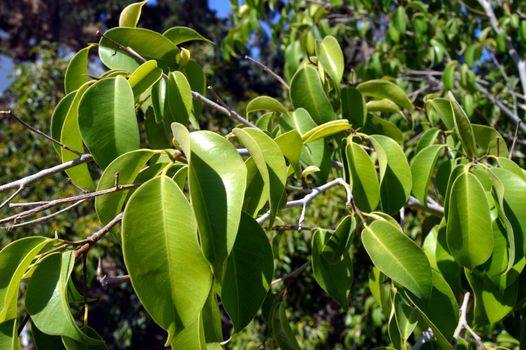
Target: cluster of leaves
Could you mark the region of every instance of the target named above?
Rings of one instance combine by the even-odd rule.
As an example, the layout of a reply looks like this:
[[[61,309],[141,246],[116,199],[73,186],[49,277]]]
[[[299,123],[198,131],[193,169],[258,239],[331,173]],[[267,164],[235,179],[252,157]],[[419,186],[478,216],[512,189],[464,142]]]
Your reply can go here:
[[[452,350],[452,342],[468,343],[455,332],[457,326],[467,327],[464,309],[459,319],[459,303],[467,292],[474,293],[473,316],[468,319],[476,328],[493,327],[503,320],[520,319],[524,313],[524,268],[526,264],[525,219],[526,172],[510,159],[504,138],[492,127],[472,123],[451,92],[428,96],[420,116],[402,88],[388,79],[374,79],[355,84],[344,79],[344,54],[335,36],[309,39],[311,47],[285,73],[286,99],[260,95],[247,103],[245,118],[205,98],[206,76],[185,45],[190,41],[209,41],[197,32],[187,27],[173,27],[162,34],[136,26],[144,3],[135,3],[122,10],[118,27],[108,30],[98,43],[81,50],[70,60],[64,79],[65,94],[51,117],[51,136],[67,147],[55,147],[64,163],[77,159],[87,149],[102,175],[83,162],[65,171],[73,183],[88,191],[112,191],[96,197],[95,212],[107,231],[121,221],[122,254],[134,291],[151,318],[167,332],[166,345],[176,349],[221,348],[225,339],[219,300],[232,325],[231,333],[240,333],[259,312],[276,346],[298,350],[299,344],[289,324],[286,310],[287,280],[300,269],[280,278],[274,269],[281,239],[272,228],[284,222],[286,209],[297,206],[302,208],[298,222],[286,222],[301,230],[310,202],[324,191],[338,185],[344,187],[347,199],[338,196],[339,215],[332,230],[314,227],[308,245],[312,275],[317,284],[343,308],[348,309],[355,271],[353,266],[365,251],[370,260],[369,290],[386,317],[390,347],[404,349],[430,329],[434,337],[426,344]],[[7,349],[19,349],[17,329],[22,308],[29,314],[35,346],[43,348],[107,348],[102,339],[90,326],[86,302],[72,281],[75,262],[103,237],[104,231],[88,240],[73,242],[36,236],[18,239],[0,251],[0,345]],[[200,115],[205,105],[217,108],[242,123],[226,135],[200,129]],[[88,76],[88,51],[95,49],[108,71],[97,77]],[[410,122],[425,117],[428,128],[407,148]],[[416,238],[404,231],[406,211],[432,224],[416,226]],[[70,304],[82,303],[85,309],[82,327],[74,318]],[[521,329],[505,326],[512,344],[521,341]],[[23,280],[27,280],[23,306],[19,311],[18,291]]]

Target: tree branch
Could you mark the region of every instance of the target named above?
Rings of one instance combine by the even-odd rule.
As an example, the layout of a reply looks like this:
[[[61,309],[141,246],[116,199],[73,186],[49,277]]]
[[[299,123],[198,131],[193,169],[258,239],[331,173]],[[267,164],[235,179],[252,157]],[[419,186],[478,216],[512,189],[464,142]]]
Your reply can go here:
[[[288,273],[281,277],[273,280],[270,285],[274,285],[286,280],[287,279],[295,277],[299,275],[310,263],[310,259],[309,258],[306,262],[299,267],[289,273]]]
[[[83,163],[89,162],[93,159],[91,154],[83,154],[78,158],[55,166],[51,168],[46,169],[18,180],[0,186],[0,193],[8,190],[22,186],[25,186],[31,183],[40,179],[73,167]]]
[[[25,226],[42,222],[50,219],[76,207],[87,200],[88,199],[84,199],[76,202],[71,205],[70,205],[65,208],[61,209],[56,212],[50,214],[37,219],[32,220],[18,224],[14,224],[3,228],[9,230]]]
[[[453,335],[452,345],[456,348],[457,346],[458,340],[463,329],[465,329],[472,335],[476,342],[478,347],[485,349],[485,347],[481,339],[473,330],[469,325],[467,321],[467,311],[469,304],[470,292],[466,292],[464,296],[462,304],[459,311],[460,313],[459,321]]]
[[[123,213],[121,212],[107,224],[98,231],[94,233],[86,239],[78,241],[72,242],[67,242],[68,244],[75,245],[83,245],[74,252],[77,257],[81,255],[86,254],[93,245],[102,238],[117,224],[122,221]]]
[[[274,72],[268,67],[262,63],[247,55],[244,56],[245,59],[254,63],[260,67],[260,68],[271,76],[279,82],[287,91],[291,89],[290,88],[289,86],[279,75]]]

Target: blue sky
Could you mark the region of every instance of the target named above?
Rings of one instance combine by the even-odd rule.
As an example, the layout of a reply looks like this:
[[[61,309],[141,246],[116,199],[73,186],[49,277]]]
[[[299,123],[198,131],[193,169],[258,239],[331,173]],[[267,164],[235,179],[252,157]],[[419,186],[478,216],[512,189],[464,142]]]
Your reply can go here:
[[[230,0],[209,0],[209,7],[214,10],[216,10],[218,17],[221,17],[226,18],[231,10]]]

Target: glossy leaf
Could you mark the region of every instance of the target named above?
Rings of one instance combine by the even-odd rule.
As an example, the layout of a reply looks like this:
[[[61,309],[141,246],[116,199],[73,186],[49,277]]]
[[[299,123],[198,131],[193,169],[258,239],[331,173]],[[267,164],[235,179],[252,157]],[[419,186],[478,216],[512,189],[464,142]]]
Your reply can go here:
[[[272,222],[278,211],[285,188],[287,176],[287,169],[283,155],[279,147],[274,140],[258,129],[250,128],[243,129],[237,128],[232,131],[240,141],[249,151],[254,160],[266,186],[268,186],[270,206],[271,217],[270,221]]]
[[[270,287],[274,268],[272,248],[264,231],[254,218],[243,212],[239,229],[233,249],[229,256],[223,281],[221,299],[225,308],[233,323],[235,333],[249,324],[258,311]]]
[[[176,68],[180,50],[167,38],[156,32],[143,28],[139,28],[117,27],[119,28],[113,28],[105,32],[105,36],[112,39],[125,47],[129,47],[147,60],[155,59],[160,67],[164,69],[172,69]],[[115,44],[106,38],[101,38],[99,45],[99,56],[104,65],[111,69],[120,69],[128,72],[132,72],[141,65],[135,58],[116,48]]]
[[[74,265],[75,259],[74,252],[71,251],[63,253],[54,253],[49,255],[40,262],[32,275],[27,287],[25,303],[28,312],[34,324],[43,332],[50,335],[55,335],[66,336],[80,342],[84,342],[88,344],[101,344],[100,340],[89,336],[80,330],[69,308],[67,294],[67,287]]]
[[[370,139],[377,153],[378,160],[380,171],[380,192],[383,211],[389,214],[393,214],[399,211],[407,201],[411,192],[412,184],[412,177],[410,167],[402,149],[397,142],[390,138],[382,135],[372,135]]]
[[[343,53],[339,44],[337,40],[332,36],[327,36],[318,44],[317,49],[317,56],[323,68],[329,75],[333,79],[336,84],[340,83],[342,79],[344,68],[344,60]]]
[[[74,98],[71,103],[70,107],[67,114],[64,119],[60,133],[60,141],[72,149],[83,153],[84,147],[80,132],[78,119],[79,117],[78,111],[79,107],[79,103],[85,92],[92,83],[88,82],[78,89]],[[84,189],[91,190],[95,188],[93,181],[86,164],[81,164],[72,168],[65,170],[70,179],[78,186]],[[78,158],[78,155],[63,148],[60,149],[62,162],[66,162]]]
[[[279,101],[274,98],[267,96],[258,96],[250,101],[247,105],[246,110],[247,114],[257,111],[265,110],[274,112],[287,114],[288,112],[286,108]]]
[[[332,235],[324,231],[317,230],[312,237],[312,265],[314,276],[318,284],[346,310],[349,306],[349,295],[353,280],[353,264],[348,250],[343,252],[340,259],[336,262],[332,262],[326,259],[322,249],[328,244]]]
[[[421,248],[417,246],[415,242],[408,237],[395,226],[387,221],[380,220],[376,220],[368,226],[362,231],[362,242],[374,265],[387,276],[409,290],[422,300],[426,300],[430,297],[432,289],[432,280],[431,269],[428,260]]]
[[[274,339],[278,345],[282,350],[299,350],[300,348],[298,343],[296,339],[288,322],[285,309],[285,305],[281,302],[277,302],[273,307],[271,315],[271,319],[272,335]]]
[[[304,144],[305,144],[340,133],[341,132],[352,129],[347,119],[338,119],[340,120],[335,120],[319,125],[308,131],[302,135],[302,140]]]
[[[219,280],[221,280],[226,259],[233,247],[237,234],[246,184],[246,167],[233,145],[224,138],[214,133],[207,131],[198,131],[190,134],[190,140],[183,140],[174,132],[175,139],[181,144],[189,162],[189,189],[193,207],[199,229],[200,239],[204,254],[213,267],[215,276]],[[213,202],[209,198],[214,198]],[[189,149],[191,153],[189,158]]]
[[[400,114],[401,116],[405,118],[405,116],[400,109],[397,104],[396,104],[392,101],[388,99],[384,98],[384,99],[368,101],[366,104],[367,112],[396,113]]]
[[[173,44],[177,45],[191,41],[204,41],[209,43],[214,44],[212,41],[206,38],[193,29],[191,28],[181,26],[177,26],[169,29],[164,32],[163,35],[170,40]]]
[[[152,87],[151,95],[152,105],[155,115],[155,122],[160,125],[164,119],[167,112],[167,104],[166,100],[167,96],[166,94],[167,86],[167,79],[162,78],[156,82]]]
[[[192,94],[190,85],[184,74],[178,71],[169,74],[166,90],[166,106],[167,110],[165,110],[164,121],[166,128],[168,128],[172,122],[177,122],[183,124],[187,124],[191,118],[193,105],[192,100]]]
[[[249,157],[245,162],[247,169],[247,183],[243,206],[243,211],[254,216],[261,210],[268,201],[269,195],[268,185],[265,184],[253,158]]]
[[[162,74],[162,70],[157,67],[157,63],[155,60],[151,60],[144,63],[135,70],[130,76],[128,80],[129,83],[132,88],[135,100],[138,100],[141,94],[145,92],[161,78]]]
[[[46,334],[42,332],[31,322],[31,331],[32,339],[37,350],[45,350],[49,349],[58,350],[67,350],[64,345],[60,336],[54,336]]]
[[[499,132],[492,127],[486,126],[484,125],[472,124],[473,131],[476,144],[478,146],[478,150],[477,154],[481,156],[488,155],[494,155],[498,157],[508,157],[508,148],[505,141],[499,133]]]
[[[134,108],[134,99],[133,92],[128,82],[122,77],[104,79],[97,82],[87,89],[79,104],[79,125],[82,138],[99,166],[105,168],[116,158],[120,155],[139,148],[139,131]]]
[[[464,150],[468,156],[472,157],[476,155],[476,144],[473,129],[469,120],[467,116],[458,103],[451,92],[449,92],[448,96],[453,114],[453,118],[456,130],[460,138],[461,143]]]
[[[444,98],[435,98],[429,102],[431,106],[440,119],[446,127],[446,128],[450,130],[456,127],[455,126],[453,112],[449,100]]]
[[[378,182],[376,171],[372,160],[362,147],[351,141],[346,147],[346,154],[350,176],[352,180],[351,183],[352,193],[357,206],[363,211],[368,212],[373,211],[378,205],[380,198],[380,186]]]
[[[73,101],[76,95],[76,91],[74,91],[69,93],[61,99],[55,108],[52,115],[50,125],[50,136],[57,140],[61,140],[61,133],[64,122],[67,116]],[[59,155],[61,154],[61,147],[55,143],[51,143]]]
[[[474,174],[463,172],[455,181],[452,186],[447,219],[447,244],[449,249],[455,260],[465,267],[470,268],[480,265],[486,261],[490,256],[493,250],[493,235],[491,227],[490,210],[483,187]]]
[[[185,328],[175,337],[170,345],[172,350],[207,350],[207,346],[204,332],[202,316],[200,314],[197,319],[193,323],[189,325]]]
[[[294,108],[304,108],[309,112],[315,122],[319,125],[334,119],[334,111],[324,90],[317,71],[312,66],[305,66],[297,71],[292,79],[290,87],[290,95]]]
[[[122,239],[124,260],[135,292],[154,321],[167,331],[169,335],[168,344],[174,336],[196,320],[208,296],[212,283],[211,271],[200,249],[197,234],[197,226],[192,209],[185,196],[174,181],[164,175],[148,181],[132,194],[124,212],[122,224]]]
[[[403,90],[395,84],[387,80],[379,79],[375,80],[371,80],[358,84],[357,89],[365,96],[369,96],[379,100],[384,99],[388,99],[392,101],[401,107],[406,108],[410,113],[413,109],[413,105]]]
[[[93,345],[83,343],[64,336],[62,339],[63,344],[67,350],[106,350],[109,348],[104,344],[104,340],[92,327],[84,327],[83,330],[89,337],[100,340],[102,342],[99,344],[91,344]]]
[[[341,95],[342,117],[348,119],[355,130],[365,125],[367,116],[367,109],[365,101],[362,95],[358,89],[349,87],[346,87],[341,90]]]
[[[147,163],[157,152],[146,149],[140,149],[123,154],[110,163],[103,173],[98,183],[97,190],[98,191],[115,187],[116,175],[118,180],[118,184],[121,185],[134,183],[137,176]],[[104,225],[112,220],[115,216],[121,212],[125,200],[129,192],[129,190],[115,192],[101,196],[95,197],[95,209],[100,220]]]
[[[87,82],[89,78],[88,74],[89,52],[91,48],[96,46],[92,44],[81,50],[77,52],[69,62],[65,73],[64,82],[64,88],[66,95],[80,88],[83,84]]]
[[[0,251],[0,323],[13,319],[17,317],[17,301],[21,282],[26,271],[35,257],[44,247],[50,240],[43,237],[26,237],[12,242]]]
[[[433,127],[428,129],[423,133],[421,138],[420,139],[415,150],[416,155],[417,154],[422,150],[427,147],[435,143],[436,140],[440,132],[440,129],[436,128]]]
[[[300,134],[296,130],[292,130],[278,136],[275,140],[283,154],[286,157],[290,164],[294,168],[297,178],[301,177],[301,173],[300,162],[301,154],[303,150],[302,140]]]
[[[414,195],[422,204],[427,205],[427,194],[429,189],[429,185],[439,156],[442,149],[441,145],[430,145],[419,152],[413,159],[411,165],[411,170],[413,182],[412,191]]]
[[[132,28],[136,27],[140,17],[142,8],[147,1],[148,0],[144,0],[144,1],[133,3],[125,7],[122,11],[119,18],[119,27],[132,27]]]
[[[345,253],[349,251],[352,241],[354,232],[356,228],[356,219],[352,216],[348,215],[341,220],[336,229],[325,241],[323,247],[322,252],[324,259],[331,263],[336,263],[340,261]]]
[[[373,134],[379,134],[387,136],[391,138],[400,144],[402,144],[404,140],[404,137],[400,129],[393,123],[388,120],[384,119],[371,115],[369,115],[366,123],[362,129],[362,133],[363,132],[370,135]]]
[[[4,350],[21,350],[20,342],[17,330],[17,322],[16,318],[5,322],[0,323],[0,348]]]
[[[191,90],[199,93],[206,96],[207,86],[207,82],[205,74],[201,65],[193,60],[189,60],[184,69],[185,74],[191,88]],[[198,119],[202,111],[203,103],[199,101],[194,99],[193,102],[193,113],[196,119]]]

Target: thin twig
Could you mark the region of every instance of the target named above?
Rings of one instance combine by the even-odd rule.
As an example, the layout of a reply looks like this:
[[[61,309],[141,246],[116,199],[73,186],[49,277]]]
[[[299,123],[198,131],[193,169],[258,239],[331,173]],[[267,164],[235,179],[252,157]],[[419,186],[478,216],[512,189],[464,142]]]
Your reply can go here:
[[[0,193],[8,190],[22,186],[25,186],[35,181],[48,176],[87,162],[91,161],[94,158],[89,154],[83,154],[78,158],[55,166],[41,171],[10,183],[6,184],[0,186]]]
[[[257,127],[251,123],[236,112],[222,106],[207,98],[196,91],[192,91],[192,97],[197,100],[214,109],[249,127]],[[142,63],[148,61],[138,53],[131,48],[123,45],[99,31],[97,31],[97,35],[104,38],[108,40],[115,45],[118,49],[127,53],[135,59]],[[163,75],[164,78],[168,79],[168,77],[164,72]]]
[[[277,80],[286,90],[290,90],[289,86],[279,75],[274,72],[267,66],[251,57],[247,55],[244,56],[245,59],[254,63],[260,67],[264,71]]]
[[[40,202],[31,202],[27,204],[39,203],[40,205],[36,207],[20,213],[1,219],[0,223],[3,223],[11,221],[17,221],[23,218],[48,209],[54,206],[61,204],[85,200],[99,196],[115,192],[137,188],[140,184],[129,184],[125,185],[121,185],[107,189],[99,191],[94,192],[90,192],[75,196],[48,201]],[[17,206],[19,206],[26,203],[17,203]]]
[[[303,264],[299,267],[289,273],[288,273],[281,277],[276,279],[271,282],[271,285],[274,285],[281,282],[286,280],[287,279],[295,277],[299,275],[310,263],[310,259]]]
[[[33,127],[18,117],[13,113],[9,110],[10,111],[2,111],[3,113],[8,114],[13,119],[14,119],[23,126],[32,132],[37,134],[65,149],[79,156],[81,156],[83,153],[73,149],[59,141],[53,138],[40,130],[37,129]]]
[[[67,207],[45,216],[32,220],[18,224],[14,224],[3,228],[9,230],[34,224],[42,222],[50,219],[61,214],[70,210],[76,207],[87,200],[88,199],[84,199],[78,201]]]
[[[521,127],[522,121],[519,121],[517,124],[516,129],[514,135],[513,141],[510,149],[508,158],[511,159],[512,159],[513,152],[517,142],[518,138],[518,132],[520,125]],[[0,207],[1,209],[1,205]]]
[[[419,200],[412,196],[411,195],[408,201],[407,206],[411,208],[423,209],[423,210],[440,217],[444,215],[444,208],[439,204],[433,200],[429,197],[428,196],[428,201],[427,206],[421,203]]]
[[[428,329],[422,332],[421,335],[415,344],[413,345],[412,350],[419,350],[421,346],[425,343],[429,341],[433,338],[434,334],[432,329],[430,328],[428,328]]]
[[[0,209],[6,205],[13,199],[24,189],[24,185],[20,185],[18,189],[10,196],[1,204],[0,205]]]
[[[466,292],[464,296],[463,301],[459,310],[460,314],[458,323],[453,335],[452,344],[456,350],[459,337],[463,329],[465,329],[472,335],[476,342],[479,347],[486,349],[480,337],[472,330],[467,321],[467,311],[469,304],[470,292]]]
[[[87,238],[83,240],[72,242],[68,242],[68,244],[77,245],[83,245],[78,249],[76,250],[75,254],[77,257],[81,255],[86,254],[93,245],[102,238],[116,225],[122,220],[123,214],[122,212],[119,214],[98,231],[94,233]]]
[[[285,208],[299,207],[300,206],[302,207],[302,211],[299,218],[298,223],[299,230],[301,230],[302,224],[305,218],[307,205],[319,195],[325,191],[337,185],[340,185],[344,187],[346,191],[347,197],[346,205],[348,206],[351,205],[352,195],[349,184],[347,184],[343,178],[337,178],[327,183],[312,189],[312,192],[308,194],[303,198],[298,200],[288,201],[285,206]],[[257,222],[261,225],[270,217],[270,211],[269,211],[257,218]]]

